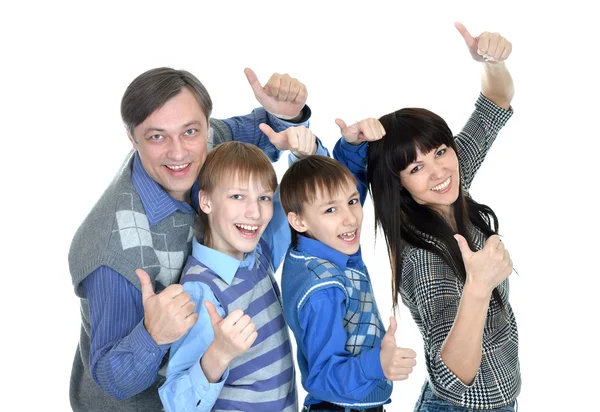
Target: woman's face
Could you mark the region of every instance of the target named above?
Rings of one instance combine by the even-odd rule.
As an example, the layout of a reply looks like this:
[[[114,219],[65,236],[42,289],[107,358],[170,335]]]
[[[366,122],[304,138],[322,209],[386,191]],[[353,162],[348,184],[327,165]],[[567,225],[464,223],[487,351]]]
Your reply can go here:
[[[453,149],[445,145],[441,145],[440,147],[428,153],[417,152],[417,159],[400,172],[400,178],[402,186],[409,192],[417,203],[431,207],[446,216],[450,215],[450,206],[455,202],[459,195],[460,175],[457,155]]]

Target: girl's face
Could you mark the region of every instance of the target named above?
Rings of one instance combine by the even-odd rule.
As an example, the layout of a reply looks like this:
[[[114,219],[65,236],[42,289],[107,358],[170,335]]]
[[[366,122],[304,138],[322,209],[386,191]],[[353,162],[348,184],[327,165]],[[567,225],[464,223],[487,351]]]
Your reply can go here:
[[[400,172],[400,180],[402,185],[411,195],[418,204],[426,205],[446,216],[450,216],[451,206],[458,198],[460,181],[458,159],[454,150],[446,145],[442,145],[436,149],[424,154],[417,150],[417,159]]]

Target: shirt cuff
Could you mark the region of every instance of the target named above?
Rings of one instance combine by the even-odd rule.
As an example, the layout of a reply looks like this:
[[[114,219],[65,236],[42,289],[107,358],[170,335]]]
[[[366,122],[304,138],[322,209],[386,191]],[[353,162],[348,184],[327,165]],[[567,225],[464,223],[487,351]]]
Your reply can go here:
[[[268,117],[271,124],[275,123],[279,123],[281,126],[281,130],[284,130],[290,127],[302,125],[309,127],[309,120],[312,113],[310,108],[306,104],[302,110],[301,117],[298,121],[292,121],[280,118],[266,111]]]
[[[441,349],[438,349],[434,359],[432,361],[432,370],[434,377],[434,382],[432,384],[436,383],[444,388],[448,391],[460,397],[475,384],[475,382],[479,375],[480,369],[478,369],[477,373],[470,384],[466,384],[459,379],[448,367],[443,360],[441,356]]]
[[[214,404],[218,398],[221,391],[229,375],[229,368],[226,369],[218,382],[212,383],[208,381],[204,372],[201,366],[200,361],[204,355],[204,352],[200,357],[198,361],[193,364],[189,371],[190,380],[195,391],[200,401],[198,406],[202,405],[202,401],[205,400]]]
[[[376,379],[386,379],[385,375],[382,369],[380,354],[381,349],[380,344],[378,344],[370,349],[364,351],[359,355],[360,362],[364,375],[369,379],[375,380]]]
[[[131,349],[135,348],[138,353],[145,352],[151,356],[147,357],[150,363],[154,363],[156,358],[162,359],[170,347],[171,344],[157,345],[153,338],[149,334],[145,328],[144,323],[144,319],[142,319],[129,335],[129,339],[131,340]]]
[[[475,104],[477,110],[496,131],[500,130],[512,116],[513,114],[512,106],[507,109],[505,109],[497,105],[481,93],[480,94]]]

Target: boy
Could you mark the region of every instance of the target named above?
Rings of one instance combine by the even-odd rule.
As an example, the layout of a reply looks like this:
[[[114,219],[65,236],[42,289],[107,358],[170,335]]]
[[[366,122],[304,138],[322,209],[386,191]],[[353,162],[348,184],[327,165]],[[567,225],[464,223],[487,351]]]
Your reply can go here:
[[[279,205],[276,174],[268,158],[259,150],[248,144],[232,142],[220,145],[208,155],[199,178],[199,232],[205,233],[202,240],[193,239],[193,251],[185,266],[181,280],[185,291],[190,294],[199,319],[189,332],[171,347],[166,383],[158,390],[166,411],[202,411],[217,410],[267,411],[297,411],[297,398],[294,369],[289,338],[283,317],[279,291],[273,275],[283,258],[290,237],[286,219]],[[292,127],[278,135],[295,142],[295,148],[300,155],[312,154],[316,148],[327,154],[309,130],[303,127]],[[275,132],[261,128],[268,135]]]
[[[298,349],[298,360],[303,385],[308,393],[303,411],[352,411],[356,410],[383,411],[383,405],[388,403],[392,390],[392,380],[402,380],[407,378],[415,364],[416,353],[410,349],[403,349],[396,346],[394,335],[396,328],[395,318],[390,317],[390,327],[386,334],[375,302],[369,276],[360,254],[360,236],[363,213],[355,178],[347,168],[335,160],[321,156],[311,156],[293,164],[286,172],[280,184],[281,202],[292,230],[292,244],[285,258],[282,277],[282,296],[285,318],[295,337]]]

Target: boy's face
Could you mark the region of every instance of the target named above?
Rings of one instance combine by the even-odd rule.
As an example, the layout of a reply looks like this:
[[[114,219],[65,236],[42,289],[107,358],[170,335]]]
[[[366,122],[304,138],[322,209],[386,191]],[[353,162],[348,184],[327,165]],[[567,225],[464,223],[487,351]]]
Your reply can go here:
[[[211,244],[207,246],[240,260],[244,259],[243,254],[253,251],[256,246],[273,215],[273,191],[269,188],[264,188],[259,180],[252,177],[247,181],[240,182],[237,176],[232,180],[222,182],[209,193],[201,191],[199,197],[201,209],[207,214],[210,228]]]
[[[363,210],[359,198],[359,194],[355,185],[348,182],[337,192],[333,194],[318,192],[312,204],[304,203],[304,211],[301,217],[292,213],[288,214],[288,220],[297,231],[306,234],[340,252],[350,255],[358,251],[360,244],[360,236],[363,217]]]

